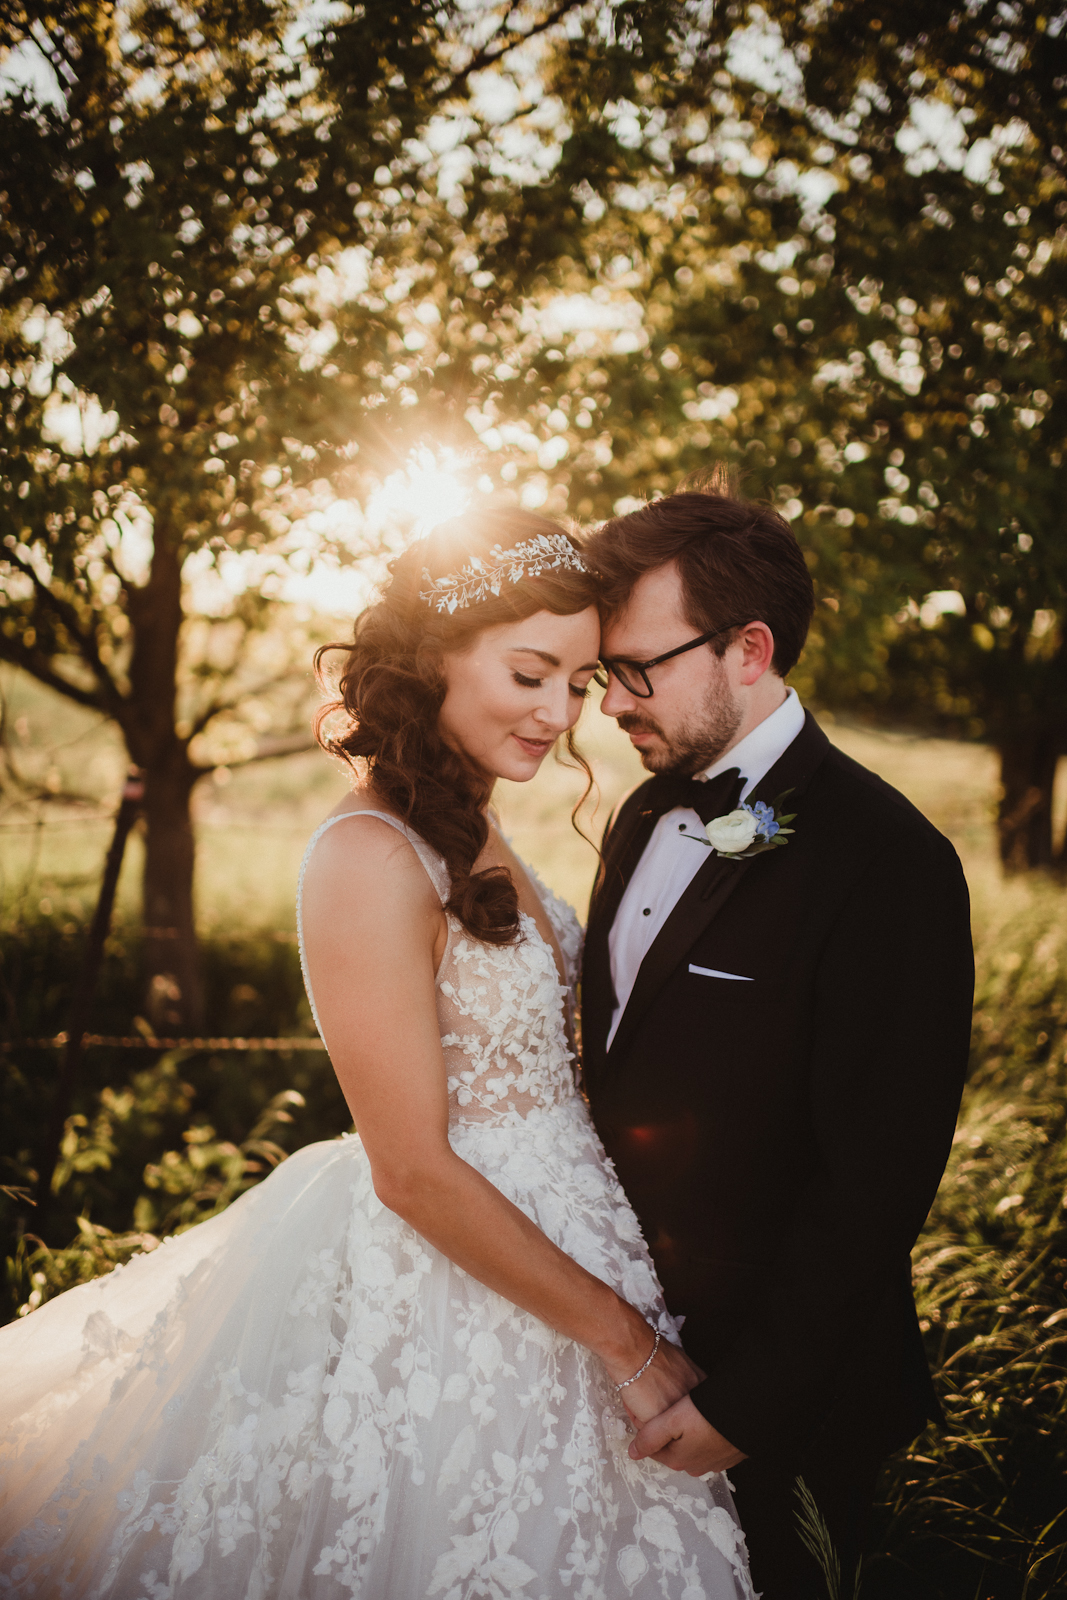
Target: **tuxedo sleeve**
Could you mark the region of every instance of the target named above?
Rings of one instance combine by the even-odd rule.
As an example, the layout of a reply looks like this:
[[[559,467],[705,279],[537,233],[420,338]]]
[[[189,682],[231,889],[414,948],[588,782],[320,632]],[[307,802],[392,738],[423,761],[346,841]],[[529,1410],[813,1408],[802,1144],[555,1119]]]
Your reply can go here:
[[[883,1313],[928,1214],[951,1146],[968,1053],[973,984],[968,895],[960,863],[949,843],[933,831],[900,828],[897,838],[882,838],[830,931],[817,966],[807,1100],[812,1162],[782,1223],[777,1255],[770,1258],[763,1290],[730,1350],[691,1395],[701,1412],[730,1442],[750,1456],[798,1451],[814,1434],[873,1319]]]

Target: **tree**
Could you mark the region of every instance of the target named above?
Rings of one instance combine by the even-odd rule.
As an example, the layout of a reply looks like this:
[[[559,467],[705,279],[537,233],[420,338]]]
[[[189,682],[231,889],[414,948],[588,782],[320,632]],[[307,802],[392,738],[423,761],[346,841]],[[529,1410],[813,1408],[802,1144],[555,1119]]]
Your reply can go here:
[[[835,268],[856,312],[848,350],[861,349],[882,381],[868,381],[863,431],[889,490],[879,502],[880,522],[904,545],[910,607],[889,624],[884,702],[990,738],[1001,758],[1000,846],[1008,869],[1052,865],[1052,789],[1058,759],[1067,749],[1067,546],[1062,529],[1067,423],[1067,162],[1062,145],[1067,96],[1067,11],[1042,4],[899,7],[837,3],[818,22],[778,7],[786,41],[804,61],[804,95],[826,117],[837,155],[859,181],[830,200]],[[945,609],[935,626],[928,600],[931,590]]]
[[[1067,544],[1061,532],[1067,399],[1063,350],[1067,329],[1067,175],[1061,139],[1067,100],[1067,12],[1036,3],[906,6],[838,0],[823,6],[733,4],[680,18],[633,103],[600,92],[594,52],[585,64],[584,142],[612,141],[616,156],[587,187],[584,249],[570,283],[641,308],[641,343],[622,354],[564,346],[557,382],[561,415],[591,405],[601,427],[597,462],[573,427],[555,475],[576,502],[602,513],[635,488],[662,490],[713,454],[735,460],[797,520],[823,600],[804,670],[823,701],[879,708],[992,741],[1002,757],[1001,846],[1008,868],[1050,864],[1052,779],[1067,742]],[[557,65],[561,83],[577,70],[571,57]]]
[[[0,45],[48,57],[52,99],[10,93],[2,107],[6,251],[0,294],[5,588],[0,653],[61,691],[114,715],[148,781],[147,920],[149,971],[180,990],[179,1014],[197,1013],[188,796],[201,771],[250,737],[273,679],[288,681],[271,589],[313,552],[307,513],[402,465],[409,444],[431,436],[469,453],[478,434],[487,482],[520,484],[526,501],[599,516],[634,493],[660,492],[711,455],[733,458],[797,520],[822,600],[803,682],[826,699],[921,717],[997,743],[1005,777],[1001,846],[1009,865],[1049,860],[1051,777],[1064,740],[1064,546],[1057,525],[1063,442],[1063,152],[1058,144],[1067,34],[1036,0],[1003,13],[995,5],[691,7],[678,0],[542,7],[386,5],[340,11],[319,33],[300,28],[299,13],[228,0],[186,14],[154,2],[133,13],[66,0],[8,11]],[[331,551],[342,562],[370,536],[357,520]],[[218,617],[206,618],[203,586],[214,584]]]
[[[195,1027],[202,1007],[194,928],[191,789],[217,761],[261,752],[264,716],[276,731],[267,753],[307,736],[298,703],[287,720],[277,705],[307,641],[285,639],[276,595],[314,552],[347,561],[367,543],[353,505],[342,537],[309,530],[308,513],[358,497],[367,479],[402,466],[409,444],[430,434],[474,443],[463,413],[491,378],[496,323],[515,314],[480,258],[557,159],[566,128],[562,106],[543,97],[538,76],[540,40],[597,30],[622,79],[641,67],[642,33],[662,7],[620,7],[643,15],[625,47],[612,42],[609,18],[569,0],[546,5],[398,3],[330,8],[330,20],[313,28],[303,8],[251,0],[214,0],[192,9],[152,0],[131,8],[90,0],[24,0],[0,18],[9,89],[0,106],[4,241],[0,275],[0,519],[0,655],[60,693],[113,717],[146,781],[145,950],[157,1025]],[[538,238],[538,261],[564,246],[567,231]],[[33,68],[38,88],[11,86]]]

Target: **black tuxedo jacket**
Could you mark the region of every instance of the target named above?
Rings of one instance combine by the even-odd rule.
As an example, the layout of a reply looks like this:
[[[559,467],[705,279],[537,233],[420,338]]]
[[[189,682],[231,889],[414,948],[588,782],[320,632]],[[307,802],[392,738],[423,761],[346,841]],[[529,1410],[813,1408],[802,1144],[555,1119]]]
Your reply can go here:
[[[685,1348],[709,1375],[692,1393],[701,1412],[745,1454],[797,1458],[825,1427],[887,1454],[939,1414],[916,1320],[908,1257],[931,1205],[951,1144],[968,1053],[973,977],[967,888],[953,847],[899,793],[832,747],[809,713],[804,728],[750,798],[772,801],[788,789],[795,832],[785,846],[738,863],[709,851],[646,956],[610,1050],[604,1048],[614,1007],[607,938],[623,892],[654,827],[641,787],[624,802],[608,831],[590,912],[582,985],[584,1082],[597,1128],[640,1220],[673,1314],[685,1315]],[[750,977],[742,983],[704,975],[697,967]]]

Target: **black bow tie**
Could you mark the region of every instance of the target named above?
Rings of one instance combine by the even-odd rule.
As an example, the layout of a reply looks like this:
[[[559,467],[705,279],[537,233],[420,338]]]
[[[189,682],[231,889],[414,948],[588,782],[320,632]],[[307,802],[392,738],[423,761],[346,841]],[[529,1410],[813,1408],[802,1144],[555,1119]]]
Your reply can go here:
[[[724,815],[736,808],[745,783],[738,768],[732,768],[704,781],[669,773],[657,774],[648,793],[645,810],[658,817],[679,806],[688,807],[695,811],[705,825],[713,818]]]

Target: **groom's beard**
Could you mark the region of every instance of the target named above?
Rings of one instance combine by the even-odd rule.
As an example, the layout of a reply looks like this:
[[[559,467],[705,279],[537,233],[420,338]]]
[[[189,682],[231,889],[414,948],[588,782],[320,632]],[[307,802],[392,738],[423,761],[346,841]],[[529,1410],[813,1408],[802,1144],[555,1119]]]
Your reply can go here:
[[[704,770],[720,758],[733,744],[742,719],[742,711],[730,695],[725,666],[716,658],[715,680],[708,688],[705,698],[696,715],[680,723],[669,735],[655,717],[642,712],[624,713],[615,720],[624,732],[647,732],[657,736],[662,743],[653,748],[639,752],[643,767],[654,773],[665,772],[691,777]]]

